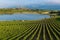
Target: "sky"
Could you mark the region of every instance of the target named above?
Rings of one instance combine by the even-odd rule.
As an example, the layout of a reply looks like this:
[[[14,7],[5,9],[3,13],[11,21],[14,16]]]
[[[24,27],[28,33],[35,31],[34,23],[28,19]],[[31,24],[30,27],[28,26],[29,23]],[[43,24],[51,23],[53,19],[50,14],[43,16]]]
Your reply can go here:
[[[26,5],[35,4],[45,5],[49,4],[50,5],[55,4],[56,5],[60,5],[60,0],[0,0],[0,8],[2,8],[12,6],[18,6],[16,5],[22,6]]]

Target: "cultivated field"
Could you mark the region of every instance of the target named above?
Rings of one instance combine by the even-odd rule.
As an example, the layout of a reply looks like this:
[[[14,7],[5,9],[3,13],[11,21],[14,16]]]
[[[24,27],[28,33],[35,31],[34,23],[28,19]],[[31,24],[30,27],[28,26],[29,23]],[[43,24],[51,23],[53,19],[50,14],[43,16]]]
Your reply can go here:
[[[54,18],[50,18],[52,19],[39,20],[35,21],[23,21],[25,22],[19,21],[0,21],[0,40],[60,40],[60,21],[58,21]]]

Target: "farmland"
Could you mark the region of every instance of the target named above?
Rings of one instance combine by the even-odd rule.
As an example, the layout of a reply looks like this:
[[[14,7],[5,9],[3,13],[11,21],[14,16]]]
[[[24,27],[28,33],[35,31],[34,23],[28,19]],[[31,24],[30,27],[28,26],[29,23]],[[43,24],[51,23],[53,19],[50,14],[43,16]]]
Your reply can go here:
[[[0,21],[0,40],[59,40],[60,38],[60,21],[56,20],[56,18],[51,18],[49,19],[40,20],[30,21],[23,21],[25,22],[21,21]]]

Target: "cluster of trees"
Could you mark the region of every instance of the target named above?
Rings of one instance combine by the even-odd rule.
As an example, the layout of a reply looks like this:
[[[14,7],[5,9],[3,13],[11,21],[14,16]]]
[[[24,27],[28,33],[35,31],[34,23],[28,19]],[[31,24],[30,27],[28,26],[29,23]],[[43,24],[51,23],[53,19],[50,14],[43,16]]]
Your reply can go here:
[[[60,11],[51,11],[50,14],[55,14],[60,15]]]
[[[60,11],[58,11],[58,15],[60,15]]]

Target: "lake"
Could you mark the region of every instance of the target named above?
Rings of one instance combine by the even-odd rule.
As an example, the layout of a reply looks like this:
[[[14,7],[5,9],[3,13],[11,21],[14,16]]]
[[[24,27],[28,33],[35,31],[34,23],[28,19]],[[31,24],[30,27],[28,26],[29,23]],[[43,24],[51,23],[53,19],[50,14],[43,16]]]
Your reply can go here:
[[[50,18],[50,16],[49,15],[37,14],[10,14],[12,15],[8,14],[2,14],[4,15],[0,15],[0,21],[11,20],[38,20],[46,18]]]

